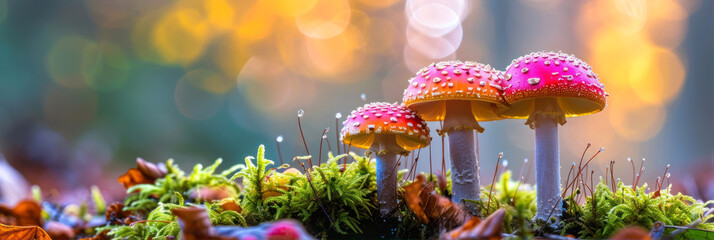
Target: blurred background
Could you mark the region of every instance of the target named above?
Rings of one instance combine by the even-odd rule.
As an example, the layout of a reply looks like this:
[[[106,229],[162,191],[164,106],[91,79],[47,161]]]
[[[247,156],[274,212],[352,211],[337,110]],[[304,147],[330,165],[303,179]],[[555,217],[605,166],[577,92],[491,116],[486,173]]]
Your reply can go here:
[[[284,136],[281,148],[285,160],[305,153],[297,126],[297,111],[303,108],[302,126],[312,154],[318,153],[321,131],[330,126],[327,138],[335,148],[335,114],[339,112],[344,116],[357,107],[372,101],[400,102],[408,81],[417,70],[433,62],[456,59],[482,62],[503,70],[514,58],[539,50],[559,50],[574,54],[590,64],[610,93],[607,109],[597,114],[569,119],[559,132],[564,177],[571,162],[578,161],[587,143],[607,149],[596,159],[596,175],[601,175],[609,161],[616,161],[615,174],[627,180],[632,176],[628,156],[639,165],[642,158],[647,158],[644,180],[652,184],[670,162],[673,179],[703,184],[694,170],[711,171],[714,163],[714,30],[712,1],[692,0],[604,0],[582,1],[550,0],[491,1],[453,0],[211,0],[199,1],[175,0],[100,0],[34,1],[0,0],[0,148],[9,162],[33,184],[62,192],[97,184],[106,191],[122,195],[123,189],[115,180],[140,157],[156,163],[173,157],[187,171],[195,163],[209,163],[220,157],[228,164],[242,163],[244,156],[254,155],[259,144],[267,145],[268,157],[277,161],[276,136]],[[534,134],[520,119],[482,123],[486,130],[480,137],[481,177],[484,185],[490,183],[498,153],[503,151],[511,169],[520,169],[524,158],[532,158]],[[441,139],[434,133],[432,156],[435,170],[441,166]],[[421,151],[418,169],[429,172],[428,151]],[[699,188],[703,197],[714,197],[714,184]]]

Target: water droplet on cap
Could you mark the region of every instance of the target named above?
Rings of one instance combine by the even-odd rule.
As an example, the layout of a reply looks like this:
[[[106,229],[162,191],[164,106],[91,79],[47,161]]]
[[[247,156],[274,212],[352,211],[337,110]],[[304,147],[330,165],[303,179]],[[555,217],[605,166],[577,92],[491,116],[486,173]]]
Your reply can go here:
[[[340,119],[342,116],[343,115],[339,112],[335,114],[335,117],[338,119]]]
[[[299,111],[298,109],[297,116],[300,118],[304,116],[304,110],[300,109]]]
[[[283,137],[284,136],[280,135],[278,137],[277,135],[276,141],[279,143],[283,141]]]

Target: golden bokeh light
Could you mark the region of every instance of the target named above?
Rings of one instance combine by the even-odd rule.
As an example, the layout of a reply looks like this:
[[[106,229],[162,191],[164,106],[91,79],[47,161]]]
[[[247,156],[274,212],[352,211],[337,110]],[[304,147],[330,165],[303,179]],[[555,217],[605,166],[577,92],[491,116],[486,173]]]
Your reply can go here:
[[[203,0],[204,5],[206,20],[214,30],[219,32],[227,30],[234,26],[233,24],[236,13],[232,5],[234,1],[222,0]]]
[[[289,20],[290,22],[294,21],[294,16],[301,16],[305,14],[309,11],[314,8],[318,1],[319,0],[258,0],[266,6],[269,6],[274,10],[277,15]]]
[[[684,65],[676,54],[666,49],[655,47],[651,47],[632,58],[630,64],[630,73],[629,80],[633,93],[643,101],[649,104],[653,104],[657,105],[669,102],[680,93],[685,77],[685,72]]]
[[[346,0],[317,0],[313,8],[306,12],[295,17],[295,22],[299,30],[305,35],[311,38],[322,39],[331,38],[343,32],[346,28],[350,20],[351,10],[349,2]]]
[[[658,134],[662,128],[667,116],[666,109],[661,105],[651,105],[643,102],[638,98],[634,98],[625,96],[613,96],[608,99],[608,101],[612,100],[613,103],[608,105],[610,123],[618,136],[624,139],[639,142],[645,141],[650,139]]]
[[[265,114],[272,116],[277,116],[294,115],[293,111],[288,110],[298,109],[300,105],[307,104],[313,101],[315,90],[315,83],[303,79],[281,67],[271,60],[257,57],[251,57],[243,68],[238,78],[238,89],[247,103],[254,108]]]
[[[335,76],[339,74],[345,73],[360,67],[364,58],[365,52],[362,48],[365,44],[366,40],[359,29],[350,25],[343,33],[333,37],[324,39],[312,38],[306,38],[304,42],[304,49],[308,59],[309,67],[309,72],[303,73],[308,76],[315,76],[320,77]],[[332,81],[351,81],[358,80],[351,77],[345,77],[337,79],[332,79]]]
[[[192,8],[180,8],[166,13],[157,23],[154,27],[152,34],[153,46],[158,52],[164,61],[168,63],[177,63],[185,65],[192,63],[201,55],[209,39],[209,31],[207,22],[203,19],[198,11]]]
[[[273,32],[273,28],[275,24],[275,18],[267,5],[262,1],[256,3],[246,11],[243,15],[239,17],[238,25],[235,30],[235,34],[237,34],[241,41],[254,42],[265,38]]]

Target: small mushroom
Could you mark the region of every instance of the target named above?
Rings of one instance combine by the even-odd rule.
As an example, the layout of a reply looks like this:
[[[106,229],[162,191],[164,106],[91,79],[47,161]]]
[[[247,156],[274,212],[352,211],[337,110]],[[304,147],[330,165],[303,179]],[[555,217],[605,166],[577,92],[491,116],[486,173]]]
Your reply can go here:
[[[535,130],[535,163],[537,194],[537,208],[536,219],[546,220],[550,217],[555,217],[557,221],[561,215],[560,186],[560,167],[557,124],[566,124],[566,117],[572,117],[586,115],[598,112],[605,108],[607,94],[604,90],[604,86],[588,64],[573,56],[558,52],[535,52],[514,60],[505,73],[513,76],[504,92],[504,98],[510,105],[507,111],[500,113],[502,117],[527,119],[526,124]]]
[[[397,206],[397,161],[396,157],[398,154],[405,155],[410,151],[428,146],[431,140],[428,127],[418,114],[401,104],[377,103],[371,103],[359,108],[355,111],[344,121],[340,136],[344,144],[370,150],[376,153],[376,177],[378,192],[378,201],[380,212],[383,217]]]
[[[451,166],[452,186],[452,201],[462,204],[464,209],[477,216],[478,210],[477,205],[469,202],[462,202],[463,199],[480,200],[478,165],[478,138],[474,131],[483,132],[483,128],[477,122],[482,121],[490,121],[504,119],[497,114],[505,108],[501,95],[504,82],[508,81],[506,76],[500,71],[491,68],[490,66],[472,62],[449,61],[435,64],[424,68],[417,73],[405,91],[403,101],[410,108],[420,113],[425,121],[444,121],[443,129],[440,134],[448,134]]]

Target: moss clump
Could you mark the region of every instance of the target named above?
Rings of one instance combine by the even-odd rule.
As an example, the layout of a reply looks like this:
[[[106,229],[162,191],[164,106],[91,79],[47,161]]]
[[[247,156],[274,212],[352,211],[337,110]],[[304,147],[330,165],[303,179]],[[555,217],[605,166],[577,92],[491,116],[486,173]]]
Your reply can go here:
[[[125,200],[126,210],[132,210],[146,213],[151,211],[157,207],[159,203],[170,203],[177,204],[179,201],[179,196],[184,199],[188,199],[190,193],[202,187],[223,187],[234,195],[241,191],[238,186],[226,177],[244,166],[240,165],[236,165],[224,171],[219,174],[215,174],[216,168],[222,163],[222,159],[218,159],[210,166],[205,168],[200,164],[195,165],[192,172],[186,177],[184,173],[170,158],[166,163],[167,175],[163,178],[157,179],[154,184],[139,184],[126,189],[129,196]]]
[[[619,182],[614,193],[605,183],[601,181],[594,190],[594,197],[588,197],[583,205],[573,204],[574,195],[566,199],[567,213],[571,218],[565,219],[564,231],[582,238],[593,238],[600,239],[609,237],[619,230],[627,226],[634,225],[648,229],[652,228],[655,222],[659,221],[667,225],[683,226],[689,224],[702,217],[703,213],[708,210],[706,206],[714,201],[704,203],[696,200],[689,196],[679,193],[675,195],[671,194],[669,187],[656,192],[646,193],[647,184],[634,189],[630,186]],[[703,222],[696,227],[704,229],[714,229],[714,223]]]
[[[397,222],[383,222],[376,214],[376,185],[375,162],[366,156],[360,156],[353,153],[334,156],[329,152],[327,162],[307,169],[305,174],[290,168],[284,171],[271,168],[275,163],[265,157],[265,148],[260,146],[255,157],[247,157],[244,164],[235,165],[220,173],[214,173],[221,163],[220,159],[206,169],[197,164],[188,176],[171,160],[166,161],[167,175],[163,178],[157,179],[154,184],[140,184],[127,189],[126,210],[135,210],[136,217],[141,220],[129,225],[113,225],[96,228],[97,234],[107,229],[112,239],[170,239],[178,236],[180,229],[176,217],[171,213],[171,209],[192,206],[204,206],[213,225],[228,225],[251,226],[280,219],[291,218],[301,221],[311,233],[323,238],[344,238],[349,235],[359,238],[373,238],[374,230],[389,228],[392,236],[402,238],[431,238],[446,230],[434,225],[421,224],[413,213],[402,202],[396,211]],[[563,228],[557,231],[562,235],[572,235],[582,238],[607,238],[620,229],[630,225],[636,225],[650,229],[658,220],[667,225],[684,226],[704,217],[698,227],[707,230],[714,230],[714,223],[706,221],[714,216],[701,217],[708,209],[706,205],[714,202],[703,203],[683,194],[672,195],[669,188],[648,194],[646,185],[636,188],[619,183],[614,192],[601,181],[581,205],[576,200],[583,192],[577,189],[563,200],[564,205]],[[531,221],[536,211],[536,192],[532,185],[512,180],[510,171],[505,171],[494,184],[492,193],[489,185],[481,189],[482,199],[474,202],[480,206],[481,215],[485,217],[500,209],[506,209],[503,232],[515,234],[521,238],[530,238],[540,230]],[[217,187],[227,190],[230,200],[235,202],[231,210],[221,208],[221,202],[189,199],[191,192],[204,187]],[[449,196],[450,177],[448,173],[440,182],[447,186],[444,190],[436,188],[437,193]],[[399,170],[398,183],[409,184],[407,170]],[[426,180],[439,184],[435,176],[429,175]],[[311,157],[296,157],[294,161],[305,161]],[[350,164],[340,163],[347,158],[354,160]],[[397,196],[403,198],[402,188]],[[288,168],[285,164],[277,169]]]

